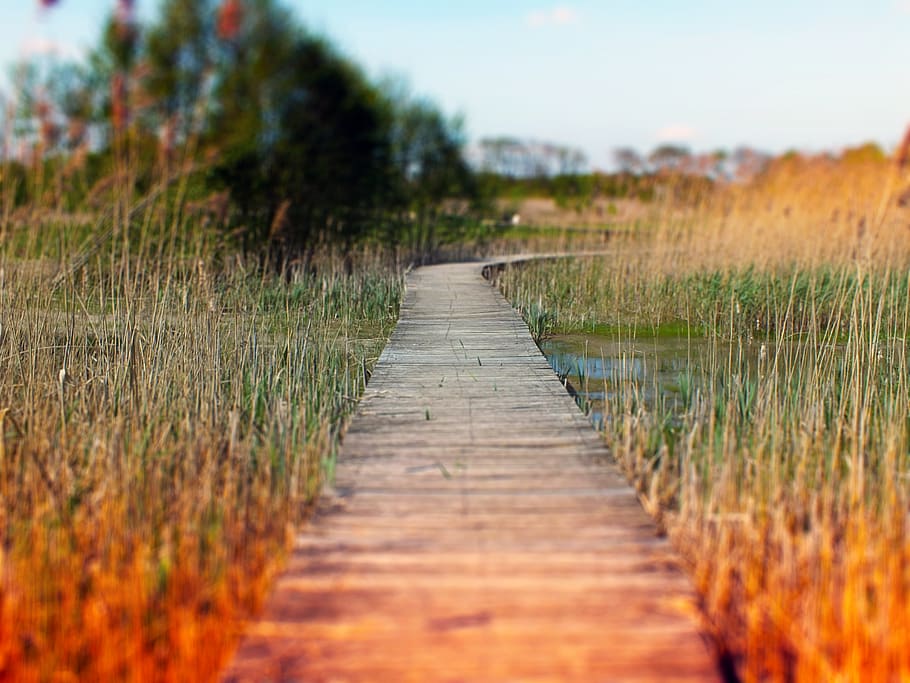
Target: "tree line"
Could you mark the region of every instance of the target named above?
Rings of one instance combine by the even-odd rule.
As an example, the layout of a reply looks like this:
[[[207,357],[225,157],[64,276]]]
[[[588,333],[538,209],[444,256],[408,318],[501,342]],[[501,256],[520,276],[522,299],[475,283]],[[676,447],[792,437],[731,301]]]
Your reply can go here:
[[[761,175],[776,159],[751,147],[695,154],[683,145],[661,144],[646,155],[628,147],[614,150],[615,173],[592,172],[583,151],[567,146],[506,136],[481,140],[471,164],[466,159],[463,120],[443,113],[432,100],[413,94],[402,81],[373,81],[326,38],[307,29],[281,0],[162,0],[155,18],[143,25],[136,19],[133,0],[110,0],[115,3],[94,47],[85,60],[51,64],[23,61],[13,69],[14,94],[1,106],[0,209],[5,224],[11,206],[33,205],[73,212],[141,198],[170,178],[181,178],[183,202],[201,203],[217,198],[221,225],[247,249],[273,244],[292,251],[328,242],[348,245],[371,236],[389,243],[434,243],[440,225],[465,228],[464,207],[490,211],[495,197],[550,196],[570,207],[596,197],[631,197],[646,202],[657,196],[663,183],[685,198],[720,181],[747,181]],[[880,147],[865,145],[845,153],[844,159],[875,160],[886,158]],[[38,0],[49,11],[69,0]]]
[[[190,192],[200,196],[221,190],[228,196],[232,230],[250,246],[278,239],[290,249],[323,241],[353,242],[379,226],[394,238],[415,223],[429,221],[444,199],[476,196],[473,176],[461,152],[465,142],[462,120],[445,115],[430,99],[414,95],[403,82],[373,82],[325,38],[308,30],[280,0],[163,0],[154,21],[140,25],[131,0],[119,0],[102,30],[99,42],[85,60],[44,66],[33,61],[17,64],[12,74],[16,96],[7,100],[3,156],[6,186],[19,179],[13,198],[74,210],[101,191],[104,180],[127,172],[130,191],[143,192],[162,174],[191,172]],[[25,169],[38,165],[48,172],[30,176]],[[48,11],[64,0],[40,0]]]
[[[620,173],[637,174],[665,174],[669,172],[693,176],[701,176],[717,180],[747,182],[760,176],[773,166],[788,161],[809,158],[804,154],[792,149],[777,156],[744,144],[731,151],[720,149],[709,152],[694,152],[684,145],[672,143],[657,145],[649,154],[642,154],[632,147],[618,147],[613,152],[613,160]],[[878,145],[872,141],[844,149],[839,156],[824,152],[816,156],[821,160],[835,161],[849,164],[865,163],[872,164],[888,162],[888,154]]]

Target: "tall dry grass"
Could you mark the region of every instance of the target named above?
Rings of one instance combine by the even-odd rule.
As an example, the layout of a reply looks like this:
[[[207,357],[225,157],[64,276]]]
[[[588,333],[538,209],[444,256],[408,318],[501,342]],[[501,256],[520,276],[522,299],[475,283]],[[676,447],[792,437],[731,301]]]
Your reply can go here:
[[[619,341],[671,324],[697,338],[689,371],[679,378],[678,398],[647,400],[647,387],[623,374],[607,380],[604,435],[649,509],[659,517],[686,560],[704,603],[707,624],[744,681],[893,680],[910,679],[910,367],[907,350],[910,327],[910,210],[898,201],[910,178],[892,166],[792,160],[782,163],[753,186],[729,188],[709,198],[687,215],[669,209],[665,220],[609,257],[525,267],[504,276],[506,291],[525,312],[537,311],[556,330],[608,330]]]
[[[364,253],[351,274],[350,263],[328,256],[278,274],[225,252],[213,237],[162,204],[163,195],[118,214],[116,229],[85,232],[48,224],[7,225],[0,264],[0,679],[20,681],[211,680],[229,655],[244,618],[255,610],[284,555],[291,525],[303,517],[325,473],[330,472],[338,435],[396,318],[401,278],[378,259]]]

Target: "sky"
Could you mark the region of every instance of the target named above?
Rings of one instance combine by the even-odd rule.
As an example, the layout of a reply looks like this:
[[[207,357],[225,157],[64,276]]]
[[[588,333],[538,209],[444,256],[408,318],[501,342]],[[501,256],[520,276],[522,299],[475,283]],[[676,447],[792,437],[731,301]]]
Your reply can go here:
[[[570,145],[584,150],[594,167],[609,168],[614,148],[629,145],[644,153],[664,142],[683,144],[697,152],[748,145],[777,154],[786,150],[833,151],[872,140],[890,149],[898,142],[910,119],[910,0],[567,0],[563,2],[509,0],[285,0],[307,27],[330,38],[339,50],[359,63],[372,78],[396,77],[407,80],[414,92],[432,97],[448,115],[462,114],[470,140],[506,135]],[[40,12],[35,0],[0,0],[0,64],[7,65],[24,54],[80,55],[97,40],[100,24],[115,0],[60,0],[56,9]],[[158,0],[137,0],[140,16],[155,16]]]

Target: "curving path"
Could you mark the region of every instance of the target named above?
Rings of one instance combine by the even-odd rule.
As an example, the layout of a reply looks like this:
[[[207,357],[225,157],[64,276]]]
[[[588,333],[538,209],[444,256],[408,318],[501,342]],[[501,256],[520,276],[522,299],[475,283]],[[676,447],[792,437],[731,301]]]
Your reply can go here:
[[[223,681],[420,681],[708,681],[720,678],[714,660],[698,629],[694,594],[666,540],[660,537],[602,443],[560,383],[512,307],[480,276],[481,264],[453,264],[418,269],[410,275],[399,324],[378,363],[342,446],[334,489],[325,494],[314,522],[301,530],[285,573],[279,579],[260,619],[252,623]]]

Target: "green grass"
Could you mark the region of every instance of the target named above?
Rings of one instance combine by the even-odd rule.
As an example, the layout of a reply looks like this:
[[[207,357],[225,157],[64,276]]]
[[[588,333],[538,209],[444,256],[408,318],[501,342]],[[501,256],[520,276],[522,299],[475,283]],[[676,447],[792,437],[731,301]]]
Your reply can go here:
[[[837,324],[836,339],[845,340],[847,322],[842,314],[847,301],[860,294],[877,299],[910,288],[910,273],[898,270],[876,271],[872,277],[860,270],[825,265],[812,268],[787,266],[764,272],[752,267],[690,272],[636,273],[637,265],[618,264],[599,257],[564,259],[557,267],[547,262],[529,262],[511,269],[511,273],[502,278],[504,290],[531,321],[540,316],[546,317],[548,334],[589,333],[602,336],[616,335],[629,337],[718,336],[730,339],[739,337],[773,339],[784,327],[790,335],[809,335]],[[897,308],[884,314],[899,314]]]

